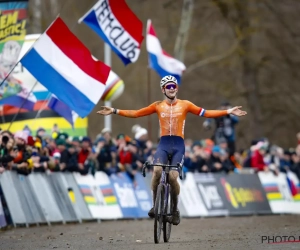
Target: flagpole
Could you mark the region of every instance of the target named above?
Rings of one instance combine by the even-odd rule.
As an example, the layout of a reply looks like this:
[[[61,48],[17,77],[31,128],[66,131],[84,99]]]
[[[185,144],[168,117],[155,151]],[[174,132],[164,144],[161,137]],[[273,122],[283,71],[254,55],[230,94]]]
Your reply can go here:
[[[147,100],[148,104],[146,105],[150,105],[151,101],[151,70],[149,66],[147,68],[147,90],[148,88],[147,95]],[[149,114],[148,119],[148,132],[149,140],[152,141],[152,128],[151,117]]]
[[[104,43],[104,62],[107,66],[111,67],[111,50],[110,46],[106,43]],[[104,127],[109,129],[112,130],[111,127],[111,116],[104,116]],[[105,101],[104,104],[104,106],[107,106],[111,107],[111,102],[109,101]]]
[[[28,94],[26,98],[26,100],[25,98],[22,104],[20,108],[19,106],[18,112],[16,113],[11,121],[9,126],[7,130],[9,131],[11,127],[12,123],[13,123],[23,107],[28,98],[33,91],[38,82],[37,80],[34,85]]]

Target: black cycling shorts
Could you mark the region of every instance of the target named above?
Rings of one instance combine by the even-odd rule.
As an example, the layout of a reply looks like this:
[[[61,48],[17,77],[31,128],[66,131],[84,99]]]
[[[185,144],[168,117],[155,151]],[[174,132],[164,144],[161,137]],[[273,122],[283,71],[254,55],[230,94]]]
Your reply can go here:
[[[153,164],[157,163],[164,164],[177,165],[177,163],[179,163],[183,164],[184,160],[185,151],[185,147],[183,138],[179,136],[162,136],[158,145],[156,152],[154,156]],[[171,157],[171,161],[169,164],[168,159],[168,155],[172,156]]]

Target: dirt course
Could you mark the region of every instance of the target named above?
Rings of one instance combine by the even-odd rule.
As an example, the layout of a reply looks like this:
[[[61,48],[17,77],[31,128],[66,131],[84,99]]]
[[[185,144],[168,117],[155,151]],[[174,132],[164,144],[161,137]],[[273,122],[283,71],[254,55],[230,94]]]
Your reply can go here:
[[[242,250],[249,249],[253,250],[266,249],[300,249],[300,216],[292,215],[267,216],[231,217],[182,219],[180,225],[172,227],[172,235],[169,243],[164,243],[162,236],[160,244],[154,244],[153,235],[153,220],[115,221],[92,222],[80,224],[72,224],[10,229],[0,233],[0,250],[19,249],[23,250],[42,249],[65,249],[88,250],[92,249],[123,250],[170,249],[174,250],[181,249],[187,250],[194,249],[219,249]],[[287,240],[296,240],[299,242],[268,244],[266,239],[262,242],[264,236],[269,236],[269,242],[272,243],[272,236],[277,242]]]

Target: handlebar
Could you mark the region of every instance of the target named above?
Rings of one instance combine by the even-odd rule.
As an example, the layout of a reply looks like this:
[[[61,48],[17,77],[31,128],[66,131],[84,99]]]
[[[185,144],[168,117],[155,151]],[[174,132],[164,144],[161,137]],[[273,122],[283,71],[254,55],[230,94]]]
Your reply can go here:
[[[173,165],[163,164],[158,163],[152,164],[147,161],[146,161],[143,166],[142,171],[143,176],[145,177],[146,175],[145,169],[148,167],[153,166],[159,166],[163,168],[164,170],[167,167],[171,168],[175,168],[180,170],[179,172],[179,176],[182,181],[182,177],[183,167],[181,163],[177,163],[177,165]]]

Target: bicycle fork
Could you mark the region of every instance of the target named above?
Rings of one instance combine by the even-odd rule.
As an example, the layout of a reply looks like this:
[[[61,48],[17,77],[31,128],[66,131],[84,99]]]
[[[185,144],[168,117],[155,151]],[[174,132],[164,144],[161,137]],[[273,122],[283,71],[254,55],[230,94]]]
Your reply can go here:
[[[162,171],[161,182],[160,184],[162,184],[164,191],[164,196],[163,203],[164,201],[163,208],[163,212],[162,216],[168,216],[167,212],[167,208],[169,200],[169,191],[170,185],[166,179],[168,178],[168,174],[167,176],[165,175],[169,173],[168,172]]]

